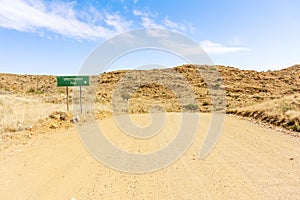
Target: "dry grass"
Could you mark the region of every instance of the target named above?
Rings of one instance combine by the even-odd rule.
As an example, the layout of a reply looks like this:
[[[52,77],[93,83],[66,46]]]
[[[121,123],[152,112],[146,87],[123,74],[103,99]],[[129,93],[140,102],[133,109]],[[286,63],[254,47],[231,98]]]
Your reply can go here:
[[[294,131],[300,132],[300,95],[291,95],[282,98],[250,106],[242,108],[235,109],[233,110],[229,110],[228,113],[235,114],[246,117],[251,117],[260,121],[269,123],[277,126],[281,126]]]
[[[41,100],[15,96],[11,95],[1,95],[0,98],[0,133],[6,131],[13,132],[21,129],[25,129],[31,126],[33,126],[37,123],[39,119],[43,119],[49,116],[53,111],[64,110],[66,109],[64,104],[57,104],[43,103]]]
[[[290,118],[299,117],[300,113],[300,96],[296,95],[292,95],[292,96],[285,97],[280,99],[267,102],[253,106],[247,108],[249,108],[255,110],[265,110],[267,114],[272,115],[281,115],[286,116]]]

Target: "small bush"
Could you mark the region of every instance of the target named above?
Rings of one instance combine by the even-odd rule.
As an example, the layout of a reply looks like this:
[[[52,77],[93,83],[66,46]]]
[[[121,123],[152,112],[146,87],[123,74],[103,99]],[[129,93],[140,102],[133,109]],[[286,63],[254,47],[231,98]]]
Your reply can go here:
[[[122,99],[126,101],[128,101],[130,98],[130,94],[125,92],[124,91],[121,95]]]
[[[44,92],[43,90],[39,89],[36,90],[36,89],[32,87],[26,91],[28,92],[27,93],[41,94],[45,93]]]
[[[261,92],[268,92],[268,90],[264,88],[258,88],[258,91]]]
[[[191,111],[195,111],[198,110],[199,106],[196,104],[188,104],[184,106],[184,108]]]
[[[210,104],[207,102],[203,102],[202,106],[203,105],[204,106],[208,106]]]
[[[286,102],[284,102],[280,105],[282,113],[286,113],[287,111],[292,110],[292,105]]]
[[[29,93],[34,93],[35,91],[35,89],[31,87],[31,88],[26,91]]]

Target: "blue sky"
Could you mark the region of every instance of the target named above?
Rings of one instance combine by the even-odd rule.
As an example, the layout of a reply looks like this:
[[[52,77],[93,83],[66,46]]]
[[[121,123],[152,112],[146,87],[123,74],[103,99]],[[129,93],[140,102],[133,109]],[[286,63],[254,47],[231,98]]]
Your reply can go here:
[[[234,66],[243,69],[253,69],[261,71],[271,69],[281,69],[300,63],[300,22],[300,1],[296,0],[193,0],[180,1],[176,0],[98,0],[82,1],[50,0],[0,0],[0,72],[8,73],[35,74],[76,74],[91,51],[104,41],[118,34],[139,28],[163,28],[173,30],[182,33],[196,42],[207,52],[214,64]],[[116,63],[116,68],[128,68],[132,60],[133,64],[137,60],[132,57]],[[170,66],[182,63],[177,59],[172,59],[172,56],[167,56]],[[147,56],[142,60],[142,54],[137,54],[140,63],[148,64]]]

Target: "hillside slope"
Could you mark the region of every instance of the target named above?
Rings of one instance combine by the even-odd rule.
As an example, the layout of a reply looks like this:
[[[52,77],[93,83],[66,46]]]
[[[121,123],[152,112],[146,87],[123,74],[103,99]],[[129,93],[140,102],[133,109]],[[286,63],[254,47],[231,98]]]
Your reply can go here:
[[[182,107],[192,111],[198,108],[202,112],[207,112],[211,111],[211,106],[210,91],[207,87],[208,83],[204,81],[205,77],[198,73],[200,66],[194,65],[184,65],[169,69],[137,70],[122,70],[104,73],[97,76],[90,77],[92,86],[83,92],[91,92],[83,97],[92,97],[94,102],[106,106],[112,111],[111,100],[116,88],[120,88],[120,82],[122,82],[125,93],[120,96],[124,99],[119,99],[120,105],[127,99],[129,99],[129,113],[146,113],[154,105],[161,105],[166,112],[176,112],[181,111]],[[282,70],[263,72],[259,72],[251,70],[240,70],[234,67],[216,66],[206,66],[206,70],[209,72],[219,73],[222,79],[217,83],[212,83],[225,90],[226,100],[226,110],[229,113],[253,117],[255,116],[246,114],[243,109],[250,108],[255,105],[277,100],[280,101],[288,96],[293,99],[293,96],[300,94],[300,65],[296,65]],[[43,102],[50,103],[61,104],[65,103],[65,87],[59,88],[56,85],[56,76],[50,76],[23,75],[5,74],[0,74],[0,94],[12,94],[24,97],[39,99]],[[289,103],[293,103],[292,110],[296,113],[291,116],[286,112],[268,116],[271,118],[278,115],[283,115],[272,124],[288,124],[283,127],[293,127],[292,130],[299,131],[298,125],[299,113],[299,101],[289,101]],[[191,93],[195,94],[195,101],[198,106],[188,102],[183,105],[178,102],[178,97],[173,91],[179,91],[181,97],[191,101]],[[70,88],[70,104],[74,99],[77,101],[72,92],[73,88]],[[289,119],[294,119],[295,122],[289,123]],[[192,87],[192,92],[185,88]],[[282,123],[278,123],[282,119],[284,119]],[[271,123],[272,119],[266,121]],[[222,81],[224,86],[223,88],[221,83]]]

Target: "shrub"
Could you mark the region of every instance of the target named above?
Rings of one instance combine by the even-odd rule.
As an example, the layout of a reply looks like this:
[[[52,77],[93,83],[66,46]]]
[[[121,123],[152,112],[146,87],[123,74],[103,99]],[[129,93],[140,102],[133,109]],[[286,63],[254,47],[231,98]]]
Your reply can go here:
[[[191,111],[195,111],[199,109],[197,108],[200,107],[196,104],[188,104],[184,106],[184,108]]]
[[[35,91],[35,89],[31,87],[31,88],[26,91],[29,93],[34,93]]]
[[[208,106],[210,104],[207,102],[203,102],[202,106],[203,105],[204,106]]]
[[[121,95],[122,99],[126,101],[128,101],[130,97],[130,94],[126,92],[123,92]]]
[[[286,113],[287,111],[292,110],[292,105],[287,102],[282,102],[280,106],[282,113]]]
[[[41,94],[45,93],[44,92],[43,90],[39,89],[37,89],[37,90],[32,87],[26,91],[28,92],[27,93]]]

